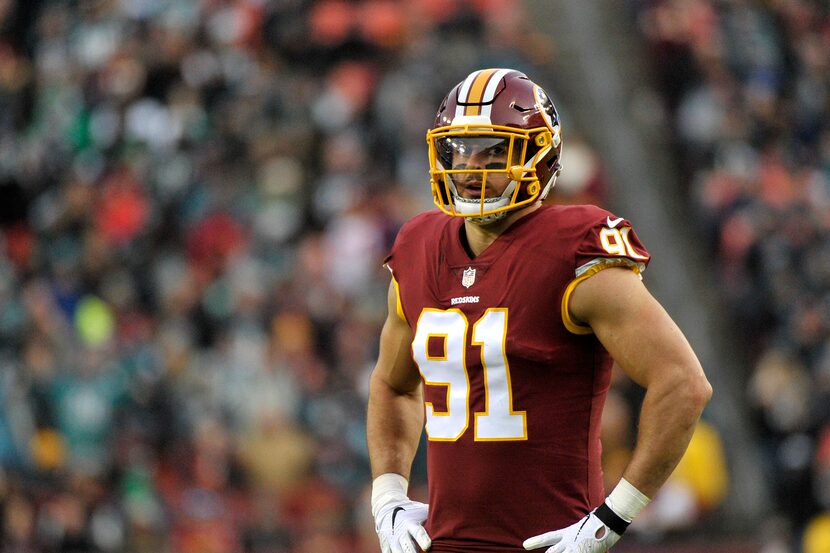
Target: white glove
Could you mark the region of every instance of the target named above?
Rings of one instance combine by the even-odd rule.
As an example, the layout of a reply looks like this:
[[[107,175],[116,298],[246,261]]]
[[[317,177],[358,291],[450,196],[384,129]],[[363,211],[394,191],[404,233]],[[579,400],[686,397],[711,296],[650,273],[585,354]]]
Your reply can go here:
[[[549,546],[544,553],[603,553],[615,545],[630,523],[651,500],[625,479],[621,479],[619,483],[607,498],[605,502],[577,522],[563,529],[549,532],[532,537],[524,541],[523,546],[527,551]]]
[[[523,545],[525,549],[530,550],[538,549],[545,546],[551,546],[544,553],[604,553],[609,549],[620,539],[621,535],[613,531],[601,520],[597,517],[595,509],[579,521],[563,529],[546,533],[532,537],[524,541]]]
[[[423,526],[428,514],[428,505],[423,503],[410,500],[406,495],[408,483],[404,477],[393,473],[386,473],[376,478],[373,483],[372,496],[372,512],[375,519],[375,528],[379,538],[382,553],[416,553],[429,550],[431,546],[431,540]]]
[[[428,504],[407,500],[393,501],[381,507],[375,519],[375,525],[381,547],[382,553],[417,553],[421,551],[427,551],[431,545],[431,541],[422,524],[426,520],[428,513]]]

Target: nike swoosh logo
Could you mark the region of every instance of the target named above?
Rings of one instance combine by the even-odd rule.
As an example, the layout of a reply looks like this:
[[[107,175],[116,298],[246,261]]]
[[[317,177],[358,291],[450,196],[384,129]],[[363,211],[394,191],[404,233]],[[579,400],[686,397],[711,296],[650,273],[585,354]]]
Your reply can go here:
[[[397,514],[401,511],[405,511],[405,509],[401,507],[396,507],[393,511],[391,524],[393,529],[394,529],[395,521]]]
[[[582,522],[582,523],[577,530],[576,534],[574,538],[574,542],[579,536],[579,534],[582,530],[585,525],[588,521],[590,517],[585,517]]]
[[[608,215],[606,223],[609,228],[615,228],[619,223],[623,221],[623,218],[617,218],[613,220]]]

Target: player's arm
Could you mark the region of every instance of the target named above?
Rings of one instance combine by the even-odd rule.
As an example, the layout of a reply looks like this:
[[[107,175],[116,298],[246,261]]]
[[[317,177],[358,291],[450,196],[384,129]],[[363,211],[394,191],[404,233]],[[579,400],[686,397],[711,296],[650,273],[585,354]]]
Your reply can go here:
[[[595,553],[605,552],[618,541],[630,522],[646,505],[676,467],[687,447],[698,419],[712,392],[699,362],[683,334],[662,307],[649,293],[636,273],[629,269],[616,267],[603,270],[580,282],[573,291],[569,303],[569,315],[575,322],[588,325],[623,370],[647,391],[641,409],[637,444],[621,481],[599,507],[571,526],[529,538],[523,543],[526,550],[552,546],[546,551],[572,551],[568,547],[578,546],[580,551]]]
[[[408,325],[398,314],[395,284],[391,282],[388,294],[388,314],[381,332],[379,356],[370,379],[367,425],[367,439],[373,478],[386,473],[396,473],[408,479],[411,467],[418,445],[423,426],[423,407],[420,375],[411,355],[412,332]]]
[[[595,334],[625,373],[646,390],[640,414],[637,443],[631,460],[622,477],[647,497],[652,497],[671,474],[685,452],[701,412],[711,396],[712,389],[695,354],[679,328],[643,284],[635,272],[623,268],[608,268],[583,281],[575,288],[570,301],[570,313],[576,320],[589,325]]]
[[[407,493],[410,470],[419,443],[423,425],[423,407],[420,375],[411,355],[412,332],[405,320],[399,315],[396,285],[394,281],[390,285],[388,295],[388,314],[381,332],[379,356],[370,378],[367,424],[367,440],[373,479],[372,498],[372,512],[383,553],[414,550],[413,539],[423,551],[430,547],[431,542],[422,525],[427,515],[427,505],[409,500]]]

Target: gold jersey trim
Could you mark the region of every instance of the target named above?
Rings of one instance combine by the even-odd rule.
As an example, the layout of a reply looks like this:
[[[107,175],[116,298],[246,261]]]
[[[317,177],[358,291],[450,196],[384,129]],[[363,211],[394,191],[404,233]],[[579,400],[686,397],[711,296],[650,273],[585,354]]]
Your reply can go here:
[[[400,292],[399,284],[393,274],[392,279],[395,288],[396,300],[396,312],[399,318],[404,322],[408,324],[408,322],[404,313],[402,303]]]
[[[641,273],[643,264],[635,263],[627,259],[618,259],[598,258],[581,267],[577,271],[578,276],[568,284],[563,295],[561,306],[561,314],[563,323],[567,330],[574,334],[581,335],[594,334],[590,326],[577,323],[571,316],[569,310],[569,302],[572,294],[578,284],[605,269],[617,267],[629,268],[642,278]]]

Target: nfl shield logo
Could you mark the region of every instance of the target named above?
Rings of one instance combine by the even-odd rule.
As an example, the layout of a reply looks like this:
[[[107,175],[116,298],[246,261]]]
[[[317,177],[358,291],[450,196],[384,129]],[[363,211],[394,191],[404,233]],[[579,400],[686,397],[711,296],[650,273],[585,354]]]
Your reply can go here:
[[[468,288],[474,284],[476,276],[476,269],[469,267],[463,271],[462,280],[462,285],[466,288]]]

